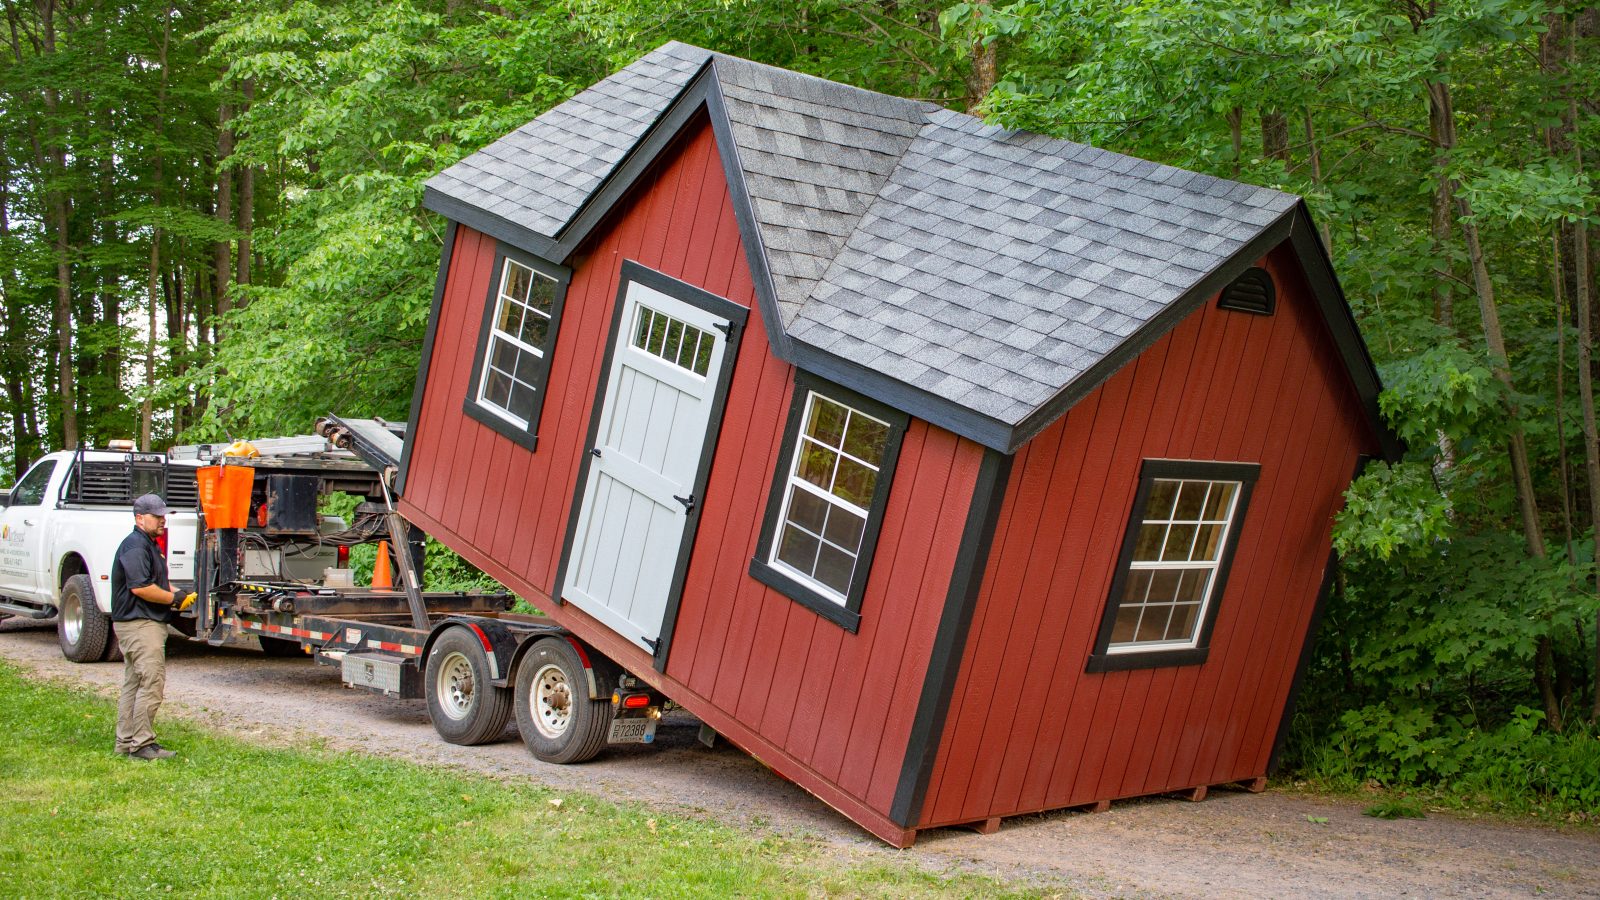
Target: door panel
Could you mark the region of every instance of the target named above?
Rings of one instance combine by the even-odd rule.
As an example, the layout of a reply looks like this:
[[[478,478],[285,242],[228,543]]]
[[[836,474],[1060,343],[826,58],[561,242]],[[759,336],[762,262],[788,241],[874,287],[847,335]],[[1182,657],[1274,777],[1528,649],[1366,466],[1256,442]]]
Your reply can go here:
[[[728,320],[636,282],[628,284],[602,395],[596,445],[579,506],[567,578],[560,595],[631,642],[654,653],[662,628],[679,552],[687,536],[695,481],[707,443],[715,392],[725,357]]]

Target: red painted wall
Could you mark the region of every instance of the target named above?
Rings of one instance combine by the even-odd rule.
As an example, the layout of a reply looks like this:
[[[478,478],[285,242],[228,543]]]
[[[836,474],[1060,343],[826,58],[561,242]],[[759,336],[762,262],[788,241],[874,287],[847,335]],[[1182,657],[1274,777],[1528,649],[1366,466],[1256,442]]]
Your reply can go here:
[[[982,447],[914,420],[901,450],[856,634],[845,631],[748,576],[793,390],[793,368],[772,355],[760,314],[752,311],[738,353],[666,672],[658,676],[642,651],[614,637],[578,610],[550,602],[623,259],[632,260],[754,309],[755,297],[720,160],[709,128],[703,122],[666,155],[576,259],[555,348],[537,450],[532,455],[462,414],[492,266],[495,241],[461,226],[447,278],[401,509],[412,520],[788,777],[893,843],[903,835],[887,818],[978,472]]]
[[[1279,285],[1277,313],[1271,318],[1219,310],[1209,302],[1017,453],[946,726],[919,823],[926,827],[1240,780],[1264,774],[1329,551],[1331,522],[1360,454],[1378,450],[1292,252],[1284,245],[1263,261]],[[1083,671],[1098,630],[1144,458],[1259,462],[1260,468],[1216,621],[1208,661],[1201,665],[1094,674]]]

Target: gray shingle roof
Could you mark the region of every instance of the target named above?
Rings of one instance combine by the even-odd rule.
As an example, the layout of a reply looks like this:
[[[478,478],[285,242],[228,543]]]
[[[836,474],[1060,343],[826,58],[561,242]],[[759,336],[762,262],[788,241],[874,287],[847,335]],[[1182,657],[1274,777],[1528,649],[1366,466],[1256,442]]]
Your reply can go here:
[[[1013,430],[1294,209],[1299,199],[1287,194],[1201,175],[1045,136],[1001,129],[928,103],[899,99],[671,42],[429,180],[429,192],[555,241],[709,61],[733,145],[721,152],[734,155],[770,277],[777,322],[767,323],[803,349],[842,359]]]

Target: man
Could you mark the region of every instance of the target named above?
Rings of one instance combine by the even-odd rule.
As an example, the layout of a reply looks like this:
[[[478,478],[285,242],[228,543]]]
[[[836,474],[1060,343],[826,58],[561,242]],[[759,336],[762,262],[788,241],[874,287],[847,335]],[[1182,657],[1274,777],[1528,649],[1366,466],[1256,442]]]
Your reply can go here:
[[[166,563],[156,539],[165,531],[165,518],[169,511],[161,497],[146,493],[133,502],[135,529],[119,546],[111,571],[113,627],[125,661],[125,677],[119,701],[116,731],[116,752],[139,760],[167,759],[177,755],[157,743],[151,726],[164,697],[166,624],[175,612],[184,610],[195,601],[194,593],[180,599],[171,589]]]

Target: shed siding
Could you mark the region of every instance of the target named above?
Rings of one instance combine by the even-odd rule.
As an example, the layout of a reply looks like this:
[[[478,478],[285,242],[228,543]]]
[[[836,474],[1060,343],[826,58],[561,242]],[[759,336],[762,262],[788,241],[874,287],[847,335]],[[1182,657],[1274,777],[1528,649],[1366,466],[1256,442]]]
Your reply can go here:
[[[905,834],[887,818],[983,454],[981,446],[914,419],[905,436],[861,609],[861,628],[853,635],[748,576],[775,468],[794,383],[792,367],[772,355],[761,316],[751,315],[742,336],[665,673],[655,673],[647,656],[572,607],[550,602],[623,260],[628,258],[746,306],[756,305],[751,278],[713,135],[703,122],[673,146],[572,263],[574,270],[554,351],[536,453],[529,453],[462,414],[494,256],[494,240],[461,226],[447,278],[401,509],[409,518],[785,775],[894,844]]]
[[[1264,773],[1328,555],[1332,519],[1359,456],[1377,447],[1293,254],[1283,245],[1263,260],[1279,285],[1277,314],[1269,317],[1219,311],[1209,302],[1018,452],[944,732],[918,825],[927,827],[1252,778]],[[1143,458],[1257,462],[1261,465],[1204,665],[1085,674],[1125,530]]]

